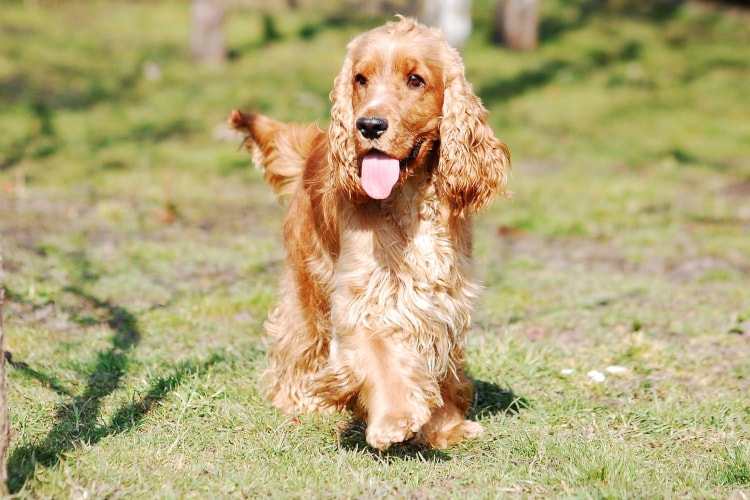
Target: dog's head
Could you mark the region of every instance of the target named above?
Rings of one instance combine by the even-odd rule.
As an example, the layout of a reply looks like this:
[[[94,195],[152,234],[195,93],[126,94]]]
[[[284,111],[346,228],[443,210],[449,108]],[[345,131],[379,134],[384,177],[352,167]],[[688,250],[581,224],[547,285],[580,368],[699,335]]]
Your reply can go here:
[[[449,46],[440,32],[421,25],[410,19],[402,18],[356,37],[349,45],[343,68],[336,78],[331,96],[333,104],[329,133],[329,161],[337,166],[335,183],[350,200],[356,202],[386,198],[414,172],[420,169],[428,169],[438,195],[457,213],[480,210],[491,202],[495,195],[504,191],[509,160],[508,149],[494,135],[487,123],[487,112],[465,79],[463,63],[457,50]]]

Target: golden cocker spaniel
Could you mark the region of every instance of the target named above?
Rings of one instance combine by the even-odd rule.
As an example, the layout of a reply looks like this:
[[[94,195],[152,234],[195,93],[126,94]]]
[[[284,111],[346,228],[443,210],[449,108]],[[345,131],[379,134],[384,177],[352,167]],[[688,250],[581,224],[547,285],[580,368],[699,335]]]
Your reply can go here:
[[[316,412],[350,409],[367,422],[366,439],[370,446],[382,450],[404,441],[441,448],[482,435],[482,426],[465,418],[472,399],[472,384],[464,373],[464,341],[479,288],[472,272],[472,217],[504,192],[510,164],[508,148],[496,138],[487,123],[487,112],[466,80],[459,52],[448,45],[441,33],[405,17],[356,37],[348,46],[344,64],[334,83],[330,126],[323,132],[314,125],[283,124],[264,116],[234,111],[229,122],[246,135],[245,144],[274,190],[288,205],[284,228],[286,267],[281,284],[281,299],[264,326],[271,366],[264,378],[268,399],[284,412]]]

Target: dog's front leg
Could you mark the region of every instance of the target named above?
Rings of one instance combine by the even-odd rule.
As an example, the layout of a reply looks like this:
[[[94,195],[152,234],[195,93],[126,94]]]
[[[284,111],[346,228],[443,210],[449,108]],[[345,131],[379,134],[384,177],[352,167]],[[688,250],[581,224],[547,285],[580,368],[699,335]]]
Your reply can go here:
[[[343,330],[339,328],[334,338],[329,369],[341,374],[347,374],[343,377],[351,382],[348,391],[351,395],[352,406],[356,413],[367,421],[366,438],[369,445],[380,450],[384,450],[397,443],[405,441],[416,435],[430,419],[433,408],[441,404],[440,390],[437,383],[420,364],[420,358],[410,351],[402,341],[402,335],[397,332],[376,331],[361,329]]]
[[[385,450],[393,444],[402,442],[414,436],[430,418],[432,408],[440,397],[437,385],[418,363],[419,358],[410,353],[398,339],[399,335],[393,334],[382,337],[376,336],[367,340],[365,349],[370,352],[363,358],[364,377],[359,398],[366,413],[367,424],[366,437],[368,444],[374,448]]]
[[[417,444],[428,445],[434,448],[446,448],[467,439],[481,437],[484,431],[479,423],[466,419],[466,415],[469,410],[473,389],[472,383],[460,369],[457,374],[450,374],[441,384],[441,393],[443,401],[442,407],[435,409],[429,422],[424,425],[417,436],[412,441]]]

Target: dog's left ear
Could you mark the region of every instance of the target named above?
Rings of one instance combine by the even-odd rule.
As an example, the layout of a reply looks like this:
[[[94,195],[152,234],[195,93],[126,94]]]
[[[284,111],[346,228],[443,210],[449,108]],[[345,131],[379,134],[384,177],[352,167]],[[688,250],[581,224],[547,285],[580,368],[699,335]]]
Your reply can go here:
[[[450,47],[445,55],[448,59],[443,108],[443,117],[440,128],[440,156],[437,176],[435,180],[439,195],[445,199],[457,213],[462,214],[481,211],[490,205],[497,194],[504,194],[510,167],[510,154],[506,145],[495,137],[493,132],[487,122],[488,112],[474,93],[470,83],[465,79],[463,62],[457,50]]]

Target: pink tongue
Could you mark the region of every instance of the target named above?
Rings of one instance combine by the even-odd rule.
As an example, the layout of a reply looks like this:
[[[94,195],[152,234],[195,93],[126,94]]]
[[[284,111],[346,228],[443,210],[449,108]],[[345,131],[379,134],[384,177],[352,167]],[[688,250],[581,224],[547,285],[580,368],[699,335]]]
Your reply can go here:
[[[366,155],[363,159],[361,177],[364,190],[372,199],[384,199],[388,197],[393,187],[398,180],[400,171],[399,165],[399,161],[381,153],[377,152],[373,152]]]

